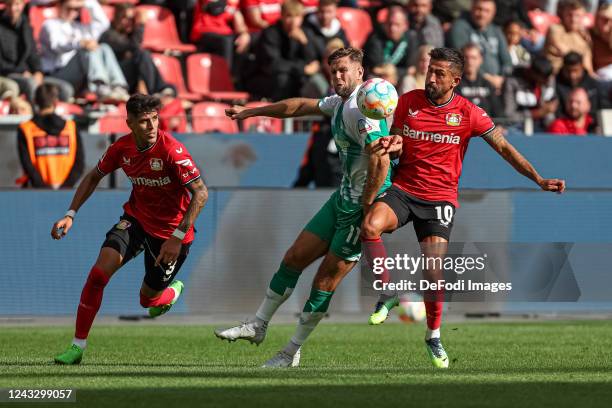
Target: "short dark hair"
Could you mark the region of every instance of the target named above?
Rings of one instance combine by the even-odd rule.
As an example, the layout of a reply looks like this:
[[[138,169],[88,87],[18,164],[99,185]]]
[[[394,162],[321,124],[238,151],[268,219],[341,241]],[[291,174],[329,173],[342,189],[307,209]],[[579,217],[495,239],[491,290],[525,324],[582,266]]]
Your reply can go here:
[[[471,49],[476,49],[480,53],[481,57],[483,53],[482,52],[481,47],[477,44],[473,42],[468,42],[470,43],[465,44],[461,49],[462,54],[465,55],[465,52]]]
[[[551,62],[546,57],[542,56],[536,56],[532,61],[530,65],[531,70],[535,73],[543,77],[549,78],[548,77],[553,74],[553,66]]]
[[[572,10],[579,9],[581,8],[586,9],[585,4],[582,0],[560,0],[557,6],[557,14],[559,15],[566,10]]]
[[[161,102],[159,98],[150,95],[138,94],[133,94],[129,99],[126,105],[126,109],[129,116],[137,116],[141,114],[155,111],[159,111],[161,107]]]
[[[44,83],[37,87],[35,92],[34,101],[36,107],[40,110],[52,107],[56,104],[59,99],[59,90],[57,86],[53,84],[48,83]]]
[[[318,7],[319,9],[322,7],[329,6],[331,5],[338,6],[338,4],[339,0],[320,0],[319,3]]]
[[[342,58],[347,57],[354,62],[358,62],[359,64],[363,64],[363,52],[359,49],[351,47],[346,47],[344,48],[340,48],[333,52],[328,58],[328,64],[331,65],[335,61]]]
[[[114,14],[112,23],[115,26],[119,23],[128,10],[134,9],[136,7],[131,3],[119,3],[114,6]]]
[[[435,48],[430,51],[431,60],[442,61],[446,61],[450,63],[451,69],[455,71],[455,73],[462,75],[464,68],[464,58],[462,53],[458,50],[453,48],[439,47],[440,48]]]
[[[566,66],[571,66],[580,64],[581,66],[583,63],[583,56],[575,51],[572,51],[568,53],[563,57],[563,65]]]

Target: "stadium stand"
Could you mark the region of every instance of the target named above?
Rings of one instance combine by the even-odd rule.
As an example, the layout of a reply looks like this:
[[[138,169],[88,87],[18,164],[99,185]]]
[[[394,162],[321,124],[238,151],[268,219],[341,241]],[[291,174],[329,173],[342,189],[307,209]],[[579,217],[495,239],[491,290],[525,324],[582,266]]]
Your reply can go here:
[[[154,51],[163,52],[169,50],[180,52],[194,52],[197,48],[192,44],[188,44],[182,43],[179,37],[174,16],[168,9],[159,6],[149,5],[138,5],[136,9],[143,10],[147,13],[148,19],[145,25],[143,43],[143,47]]]
[[[337,13],[337,17],[340,21],[343,28],[352,46],[361,48],[372,30],[372,23],[369,14],[364,10],[345,7],[339,7]]]
[[[225,114],[225,110],[231,106],[222,103],[214,102],[202,102],[195,104],[192,108],[192,130],[197,133],[211,132],[238,133],[239,129],[237,123],[229,118]]]
[[[223,57],[217,55],[204,53],[190,55],[187,59],[187,79],[190,91],[194,93],[202,94],[205,98],[218,101],[246,101],[249,97],[248,92],[237,92],[234,87],[228,65]]]
[[[171,56],[155,53],[157,54],[151,54],[155,65],[158,69],[162,77],[166,82],[175,86],[178,94],[177,96],[191,101],[197,101],[202,99],[202,95],[198,93],[189,92],[186,87],[180,61],[176,58]]]
[[[271,133],[278,134],[282,133],[283,129],[283,123],[281,119],[270,118],[264,117],[253,117],[242,120],[242,131],[246,132],[261,133]],[[249,108],[264,106],[270,104],[266,102],[250,102],[244,105]]]

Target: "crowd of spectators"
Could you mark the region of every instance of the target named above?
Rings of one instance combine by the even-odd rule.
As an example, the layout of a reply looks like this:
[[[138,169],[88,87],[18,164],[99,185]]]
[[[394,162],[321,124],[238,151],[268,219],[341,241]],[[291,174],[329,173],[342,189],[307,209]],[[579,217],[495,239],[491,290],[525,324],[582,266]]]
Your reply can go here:
[[[575,118],[578,110],[588,104],[588,129],[598,129],[597,110],[609,108],[612,77],[612,2],[603,0],[363,0],[140,0],[54,0],[5,0],[0,21],[0,98],[33,101],[36,88],[45,82],[58,86],[60,101],[77,100],[119,103],[135,92],[164,95],[166,105],[182,111],[190,105],[176,100],[177,88],[175,83],[170,84],[156,65],[152,52],[143,42],[149,15],[140,6],[145,4],[165,7],[173,13],[180,40],[193,45],[198,52],[217,54],[225,59],[237,90],[248,92],[252,100],[275,100],[295,96],[322,97],[330,92],[328,67],[325,60],[330,51],[341,46],[356,45],[364,48],[366,75],[383,77],[395,84],[400,92],[423,87],[431,47],[448,46],[463,50],[466,58],[466,72],[458,92],[484,108],[506,125],[519,127],[529,118],[537,131],[562,128],[556,118]],[[55,6],[55,13],[34,30],[34,22],[28,19],[28,7]],[[372,24],[351,23],[341,18],[340,8],[361,7]],[[172,53],[184,64],[189,53]],[[575,102],[586,94],[587,104]],[[354,33],[364,36],[361,42]]]

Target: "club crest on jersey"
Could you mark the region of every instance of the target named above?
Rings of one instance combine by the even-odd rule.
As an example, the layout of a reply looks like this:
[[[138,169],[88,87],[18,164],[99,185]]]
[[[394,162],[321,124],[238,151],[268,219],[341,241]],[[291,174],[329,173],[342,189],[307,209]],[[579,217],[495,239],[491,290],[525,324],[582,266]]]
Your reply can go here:
[[[367,133],[371,132],[373,129],[372,125],[369,123],[364,119],[359,119],[358,122],[358,126],[359,132],[360,134]]]
[[[161,159],[157,158],[151,158],[150,161],[150,166],[151,170],[156,171],[161,171],[163,168],[163,162]]]
[[[456,113],[448,113],[446,116],[446,124],[450,126],[459,126],[463,117],[460,114]]]

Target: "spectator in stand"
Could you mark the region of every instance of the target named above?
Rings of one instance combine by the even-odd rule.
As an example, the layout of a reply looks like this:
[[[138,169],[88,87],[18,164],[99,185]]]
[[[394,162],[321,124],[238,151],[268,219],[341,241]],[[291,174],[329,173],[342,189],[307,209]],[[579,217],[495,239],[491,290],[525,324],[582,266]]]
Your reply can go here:
[[[0,100],[8,99],[19,96],[19,87],[18,83],[13,80],[9,78],[0,76]]]
[[[315,50],[316,56],[320,63],[323,63],[327,45],[332,39],[339,38],[346,47],[349,43],[345,33],[341,26],[340,22],[336,17],[338,0],[320,0],[316,13],[309,14],[305,17],[303,27],[306,34]]]
[[[530,30],[534,28],[528,15],[527,1],[523,0],[495,0],[497,13],[494,18],[494,24],[500,27],[504,27],[511,21],[517,21],[522,27],[526,27],[526,29]]]
[[[34,99],[36,107],[36,113],[32,119],[21,124],[18,129],[17,137],[19,158],[25,175],[19,180],[23,187],[44,188],[69,188],[73,187],[82,174],[84,166],[84,151],[79,133],[73,120],[65,120],[55,113],[55,107],[59,99],[57,86],[51,84],[43,84],[37,88]]]
[[[263,30],[256,46],[256,72],[248,79],[247,88],[252,94],[277,100],[300,95],[300,90],[310,77],[320,71],[320,64],[316,57],[316,53],[302,27],[304,6],[297,0],[284,0],[281,11],[281,19],[274,25]]]
[[[407,7],[410,30],[415,32],[418,46],[429,45],[435,48],[444,46],[444,32],[438,18],[432,15],[432,4],[433,0],[410,0]]]
[[[258,32],[276,23],[280,19],[281,13],[281,8],[282,0],[241,0],[241,6],[247,26],[251,32]]]
[[[555,119],[550,125],[546,131],[550,133],[565,135],[579,135],[583,136],[589,133],[596,133],[596,128],[593,118],[590,113],[591,108],[588,94],[584,88],[579,87],[572,90],[568,96],[565,107],[566,114],[562,117]]]
[[[592,44],[590,35],[584,25],[584,18],[586,11],[584,5],[581,0],[560,0],[558,7],[558,14],[562,23],[551,25],[548,30],[544,47],[544,52],[546,56],[552,63],[555,74],[559,72],[563,63],[563,57],[568,53],[573,51],[579,53],[583,56],[583,64],[589,73],[593,73],[592,60]]]
[[[21,92],[32,102],[36,87],[45,81],[55,83],[68,90],[61,98],[66,100],[72,97],[73,91],[70,85],[59,80],[51,78],[45,80],[42,72],[40,58],[28,19],[23,13],[25,5],[25,0],[6,0],[6,7],[0,16],[0,61],[0,75],[9,77],[17,83]]]
[[[599,77],[606,81],[612,81],[612,3],[604,3],[599,8],[596,14],[594,27],[590,30],[593,43],[593,68]]]
[[[500,27],[492,23],[496,12],[496,6],[494,0],[474,0],[469,16],[461,18],[454,22],[449,32],[447,44],[451,47],[459,49],[469,43],[478,44],[483,55],[483,64],[481,70],[485,79],[492,83],[496,90],[500,91],[503,85],[504,77],[512,73],[513,68],[505,37]]]
[[[9,114],[14,115],[29,116],[31,117],[33,113],[32,107],[29,102],[19,97],[11,98],[9,108]]]
[[[413,70],[403,77],[399,85],[398,93],[401,95],[414,89],[425,89],[425,80],[430,60],[430,52],[434,47],[430,45],[423,45],[419,47],[417,62],[415,67]]]
[[[131,3],[121,3],[116,6],[113,20],[110,28],[100,36],[100,43],[107,44],[111,47],[126,79],[130,93],[153,94],[166,90],[172,94],[176,93],[174,88],[164,81],[155,65],[149,52],[141,48],[146,20],[146,13],[137,11]]]
[[[555,95],[553,70],[551,62],[543,56],[536,56],[529,67],[519,67],[515,69],[514,74],[505,80],[503,95],[504,117],[508,119],[512,125],[522,126],[527,118],[533,119],[534,130],[543,130],[554,119],[559,103]]]
[[[364,46],[364,66],[367,71],[371,71],[377,66],[389,63],[393,64],[397,68],[399,77],[405,76],[409,67],[415,65],[418,50],[416,34],[409,30],[408,19],[406,14],[403,8],[399,6],[390,6],[387,17],[382,27],[375,28],[369,36]]]
[[[469,11],[472,4],[472,0],[437,0],[433,2],[433,15],[439,19],[445,32],[449,30],[453,22],[466,12]]]
[[[520,22],[516,20],[509,20],[504,27],[504,33],[508,46],[508,50],[512,63],[513,67],[529,66],[531,59],[531,55],[521,44],[523,28]]]
[[[383,79],[387,81],[397,88],[399,80],[397,69],[393,64],[387,63],[375,67],[371,72],[368,78],[374,77],[378,77]]]
[[[497,97],[496,92],[491,83],[484,79],[480,71],[483,61],[482,54],[478,45],[473,43],[469,43],[462,48],[465,62],[463,77],[459,85],[456,89],[456,92],[480,107],[492,117],[497,117],[502,115],[501,109],[498,102],[499,98]]]
[[[201,52],[211,53],[222,56],[227,62],[229,67],[233,67],[235,53],[239,54],[243,54],[248,51],[251,38],[246,23],[242,14],[239,9],[240,0],[198,0],[194,13],[194,20],[191,35],[192,42],[196,44]]]
[[[598,81],[588,74],[583,64],[584,59],[581,55],[575,52],[569,52],[563,59],[563,65],[556,79],[556,93],[559,99],[560,107],[557,114],[568,113],[564,111],[569,95],[573,89],[582,88],[586,91],[591,105],[591,116],[595,119],[597,110],[608,108],[610,104],[603,84]]]
[[[97,94],[102,99],[124,101],[129,98],[126,80],[111,48],[106,44],[98,44],[99,36],[109,27],[109,20],[97,0],[59,0],[58,5],[58,18],[48,19],[43,23],[40,35],[42,68],[45,73],[51,76],[68,82],[79,92],[86,89]],[[91,18],[91,23],[83,23],[78,20],[81,11],[85,6]]]

